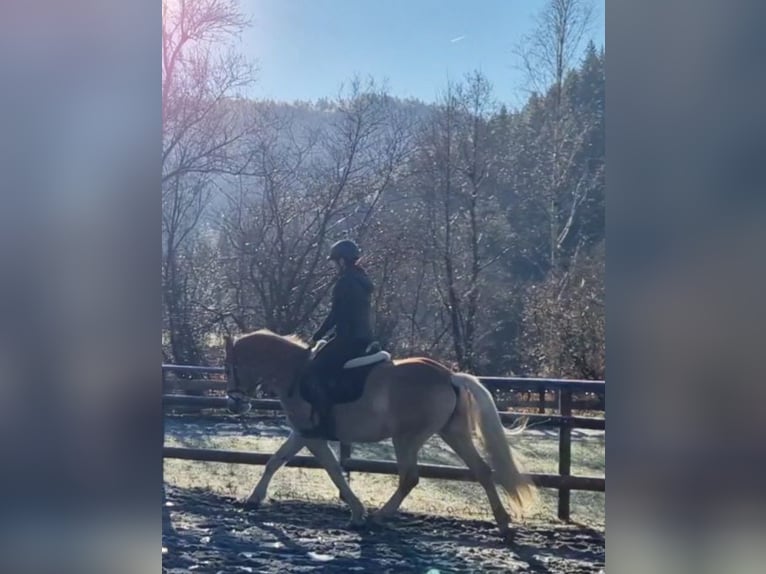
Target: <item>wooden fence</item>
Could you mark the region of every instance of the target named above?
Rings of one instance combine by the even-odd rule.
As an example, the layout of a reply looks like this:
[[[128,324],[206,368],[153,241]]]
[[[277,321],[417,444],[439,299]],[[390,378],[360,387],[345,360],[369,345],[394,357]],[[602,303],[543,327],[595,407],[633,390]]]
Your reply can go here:
[[[605,478],[571,476],[571,430],[577,428],[584,429],[605,430],[605,418],[574,416],[572,411],[591,405],[590,410],[604,410],[605,382],[601,381],[523,378],[479,377],[482,383],[496,395],[504,393],[537,393],[542,396],[551,393],[556,397],[557,414],[534,414],[500,411],[499,415],[503,423],[512,424],[523,416],[537,428],[559,428],[559,474],[529,474],[530,478],[538,487],[558,489],[558,517],[563,520],[570,520],[570,494],[572,490],[605,492]],[[226,409],[224,369],[220,367],[210,367],[163,365],[163,408],[190,407],[200,409]],[[203,461],[264,465],[272,454],[163,446],[163,457]],[[341,444],[340,461],[345,472],[398,474],[395,462],[389,461],[351,458],[351,445]],[[452,480],[473,481],[473,476],[466,467],[418,464],[420,477]],[[278,412],[282,410],[279,401],[271,399],[255,399],[250,402],[253,410]],[[321,468],[312,456],[295,456],[287,466],[309,468]],[[179,373],[186,377],[198,375],[218,375],[218,379],[172,379],[168,373]],[[196,393],[193,395],[177,394],[179,390]],[[220,396],[204,396],[199,393],[212,392]],[[165,394],[172,389],[176,394]],[[585,398],[576,399],[575,394]]]

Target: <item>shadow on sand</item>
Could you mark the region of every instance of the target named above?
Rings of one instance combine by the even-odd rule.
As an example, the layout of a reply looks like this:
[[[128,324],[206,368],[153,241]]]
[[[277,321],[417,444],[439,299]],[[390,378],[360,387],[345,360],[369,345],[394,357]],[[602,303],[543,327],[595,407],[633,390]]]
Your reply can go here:
[[[165,485],[164,489],[163,520],[163,545],[169,550],[163,556],[163,569],[167,572],[211,571],[240,572],[419,572],[501,572],[516,571],[556,573],[567,572],[597,572],[604,567],[604,539],[600,532],[579,526],[540,524],[518,526],[514,543],[508,544],[500,539],[493,524],[481,521],[462,520],[405,513],[381,525],[371,522],[360,528],[348,528],[348,511],[344,506],[296,501],[271,502],[258,509],[245,509],[234,499],[198,489],[182,489]]]

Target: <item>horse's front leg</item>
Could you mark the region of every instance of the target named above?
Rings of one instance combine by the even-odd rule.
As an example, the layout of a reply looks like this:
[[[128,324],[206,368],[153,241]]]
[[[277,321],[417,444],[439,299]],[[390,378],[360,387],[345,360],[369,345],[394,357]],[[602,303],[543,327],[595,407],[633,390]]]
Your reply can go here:
[[[266,497],[269,484],[274,474],[294,456],[305,445],[305,441],[297,432],[293,431],[288,438],[267,462],[263,473],[259,481],[245,502],[245,505],[249,507],[256,507],[260,505]]]
[[[343,474],[342,468],[337,458],[325,440],[312,439],[305,442],[307,447],[326,471],[333,482],[340,492],[341,498],[349,505],[351,512],[351,524],[357,526],[363,524],[365,517],[365,510],[363,505],[350,488]]]

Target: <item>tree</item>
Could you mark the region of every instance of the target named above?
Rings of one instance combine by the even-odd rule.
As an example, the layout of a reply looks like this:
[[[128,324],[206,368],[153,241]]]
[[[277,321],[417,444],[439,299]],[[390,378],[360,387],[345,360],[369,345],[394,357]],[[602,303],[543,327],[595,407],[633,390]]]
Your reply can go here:
[[[349,233],[361,241],[376,222],[376,214],[402,160],[409,150],[407,125],[397,113],[389,96],[371,80],[364,84],[356,78],[325,112],[332,113],[332,122],[308,134],[298,134],[291,121],[271,122],[272,129],[264,129],[254,146],[253,160],[242,178],[239,190],[232,198],[221,228],[231,260],[227,279],[233,298],[228,304],[233,307],[228,313],[241,327],[258,324],[280,332],[293,332],[305,329],[320,307],[331,284],[332,269],[326,264],[327,249],[334,240]]]
[[[538,134],[531,152],[537,155],[531,163],[534,167],[530,175],[537,180],[538,191],[534,195],[546,220],[548,251],[546,265],[557,272],[562,264],[560,254],[570,239],[572,224],[579,208],[587,196],[589,180],[593,175],[590,169],[578,171],[577,155],[591,126],[578,122],[564,92],[566,76],[574,67],[585,33],[591,25],[593,16],[592,6],[588,0],[548,0],[538,18],[538,24],[533,33],[525,37],[521,46],[517,50],[531,86],[535,87],[535,94],[546,94],[542,99],[535,97],[529,103],[540,124],[533,129]]]
[[[519,208],[509,214],[514,224],[520,225],[523,219],[536,222],[536,227],[546,233],[532,233],[525,238],[538,272],[535,282],[525,290],[522,336],[526,351],[525,368],[537,372],[590,376],[603,370],[598,365],[599,359],[592,356],[586,360],[580,343],[598,341],[593,348],[603,350],[603,332],[597,327],[603,316],[603,292],[594,289],[594,283],[602,281],[604,214],[604,75],[603,58],[590,43],[578,68],[573,61],[591,17],[590,5],[574,0],[551,0],[546,6],[534,35],[527,39],[528,47],[522,57],[529,70],[531,82],[550,82],[550,87],[542,94],[533,94],[522,113],[517,135],[525,143],[515,158],[516,168],[511,171]],[[591,326],[585,336],[586,324]]]
[[[555,276],[535,285],[525,292],[523,326],[525,346],[524,370],[541,376],[602,379],[605,375],[605,364],[604,267],[605,263],[604,244],[600,243],[592,252],[583,255],[579,265],[572,273],[573,277],[569,287],[562,292]]]
[[[429,247],[433,277],[439,286],[438,292],[451,336],[453,355],[459,368],[473,371],[477,364],[478,313],[484,273],[502,254],[489,251],[493,238],[499,232],[494,227],[501,221],[494,216],[498,212],[494,190],[490,184],[495,180],[491,172],[496,168],[489,122],[495,107],[489,82],[480,72],[467,75],[464,83],[448,85],[438,109],[421,137],[417,184],[423,191],[421,196],[424,227],[428,232],[425,242]]]
[[[162,9],[162,232],[163,244],[162,289],[165,324],[174,361],[181,363],[203,363],[205,358],[194,335],[192,309],[185,289],[189,268],[179,254],[200,223],[218,174],[237,172],[248,162],[241,145],[253,128],[236,99],[254,80],[254,68],[234,50],[236,37],[247,24],[234,0],[163,0]]]
[[[578,57],[583,40],[593,23],[593,9],[592,0],[548,0],[537,16],[536,28],[529,34],[524,36],[515,50],[533,93],[542,94],[552,89],[556,106],[561,104],[564,79]]]

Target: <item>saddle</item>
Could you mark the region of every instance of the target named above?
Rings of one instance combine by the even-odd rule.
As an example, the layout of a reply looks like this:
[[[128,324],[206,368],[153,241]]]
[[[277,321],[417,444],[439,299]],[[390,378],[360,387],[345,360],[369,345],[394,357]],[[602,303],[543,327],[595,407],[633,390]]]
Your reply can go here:
[[[333,404],[340,404],[353,402],[361,398],[364,391],[367,378],[370,372],[381,363],[392,360],[390,353],[384,351],[378,342],[372,342],[365,350],[363,354],[346,362],[340,372],[332,381],[328,382],[326,390],[328,396]],[[320,340],[312,350],[312,358],[328,341]],[[301,388],[301,394],[303,398],[310,401],[311,393],[308,389]]]

